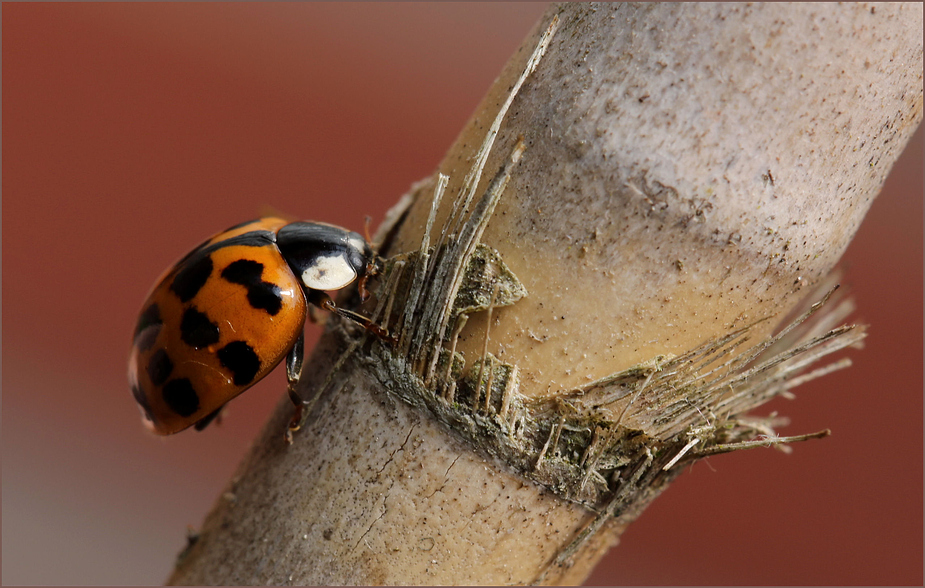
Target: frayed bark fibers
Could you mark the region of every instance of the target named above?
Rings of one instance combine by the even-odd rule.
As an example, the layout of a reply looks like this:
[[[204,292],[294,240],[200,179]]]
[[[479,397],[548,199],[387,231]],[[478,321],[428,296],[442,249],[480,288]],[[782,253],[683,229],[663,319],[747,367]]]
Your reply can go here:
[[[400,201],[376,236],[384,263],[367,313],[391,334],[388,340],[334,319],[304,370],[302,395],[319,399],[291,447],[282,441],[291,410],[285,399],[178,564],[172,584],[467,584],[580,583],[620,533],[685,465],[705,455],[824,436],[826,431],[782,439],[773,432],[782,419],[749,416],[750,411],[808,379],[848,366],[847,358],[815,366],[816,360],[863,340],[864,327],[841,324],[851,309],[831,272],[922,114],[922,6],[916,5],[568,5],[552,7],[511,60],[437,170]]]

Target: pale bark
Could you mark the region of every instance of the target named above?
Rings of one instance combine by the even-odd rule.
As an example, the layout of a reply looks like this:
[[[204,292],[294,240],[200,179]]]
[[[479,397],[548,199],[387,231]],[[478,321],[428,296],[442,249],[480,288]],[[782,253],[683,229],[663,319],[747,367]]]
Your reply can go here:
[[[775,325],[829,275],[922,115],[922,5],[719,5],[567,5],[550,9],[508,64],[438,169],[451,178],[428,238],[439,248],[421,248],[438,174],[416,186],[406,215],[399,218],[381,254],[393,258],[381,280],[378,311],[400,338],[397,346],[365,336],[349,325],[333,324],[306,365],[302,394],[325,390],[308,423],[288,448],[281,440],[292,409],[285,398],[171,579],[172,583],[215,584],[487,584],[580,582],[624,529],[679,471],[675,463],[722,451],[769,431],[773,422],[748,420],[742,413],[787,390],[807,360],[860,340],[862,329],[836,327],[816,315],[779,340],[767,340]],[[439,230],[460,203],[465,178],[493,120],[555,13],[560,22],[548,50],[513,101],[494,143],[469,216],[450,237]],[[460,265],[461,288],[486,287],[495,309],[474,308],[454,339],[456,290],[424,272],[422,261]],[[472,259],[449,254],[469,227],[485,246],[475,255],[501,254],[483,281],[463,273]],[[479,199],[493,180],[508,181],[497,202]],[[454,344],[464,368],[454,372],[446,360]],[[525,149],[518,163],[509,161],[520,136]],[[697,375],[728,360],[712,380]],[[439,296],[446,296],[447,317],[439,318]],[[763,339],[769,346],[742,353]]]

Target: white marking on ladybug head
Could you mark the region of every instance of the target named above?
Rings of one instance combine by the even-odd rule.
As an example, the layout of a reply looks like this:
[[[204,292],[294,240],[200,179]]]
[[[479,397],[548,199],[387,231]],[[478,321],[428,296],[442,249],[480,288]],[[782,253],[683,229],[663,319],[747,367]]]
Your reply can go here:
[[[366,241],[362,238],[358,236],[352,236],[348,238],[348,244],[357,251],[361,253],[361,256],[365,252],[367,245]]]
[[[349,264],[343,252],[329,256],[318,256],[311,265],[302,272],[301,278],[304,285],[308,288],[316,290],[335,290],[343,288],[355,280],[357,276],[356,270]]]

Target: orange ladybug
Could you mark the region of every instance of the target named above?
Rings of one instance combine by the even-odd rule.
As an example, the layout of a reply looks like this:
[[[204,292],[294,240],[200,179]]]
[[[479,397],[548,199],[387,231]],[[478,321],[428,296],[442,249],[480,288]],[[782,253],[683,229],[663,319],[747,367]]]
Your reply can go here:
[[[365,280],[376,271],[376,257],[369,243],[359,234],[336,226],[315,222],[290,222],[271,216],[240,224],[215,235],[184,257],[159,279],[143,306],[134,333],[128,375],[132,393],[139,406],[148,429],[166,436],[193,426],[200,430],[216,417],[226,403],[267,375],[285,356],[290,395],[300,415],[303,402],[294,389],[302,371],[304,326],[309,304],[324,308],[378,331],[365,317],[336,306],[325,291],[342,289],[358,279],[361,298],[366,298]]]

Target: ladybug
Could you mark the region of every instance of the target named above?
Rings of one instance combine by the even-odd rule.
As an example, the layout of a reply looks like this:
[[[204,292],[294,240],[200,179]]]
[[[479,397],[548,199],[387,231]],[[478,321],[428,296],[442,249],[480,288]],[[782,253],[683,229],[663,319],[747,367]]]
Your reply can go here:
[[[368,242],[359,234],[328,224],[307,221],[295,222],[269,217],[236,225],[208,239],[173,266],[157,282],[143,306],[134,333],[128,375],[132,393],[140,407],[146,426],[153,432],[167,436],[193,426],[200,431],[216,417],[226,403],[267,375],[285,356],[290,397],[297,408],[291,429],[295,431],[304,403],[295,390],[301,373],[304,342],[304,323],[311,304],[359,323],[375,333],[385,334],[362,315],[337,307],[325,291],[339,290],[358,280],[361,299],[367,299],[366,280],[377,271],[377,258]]]

